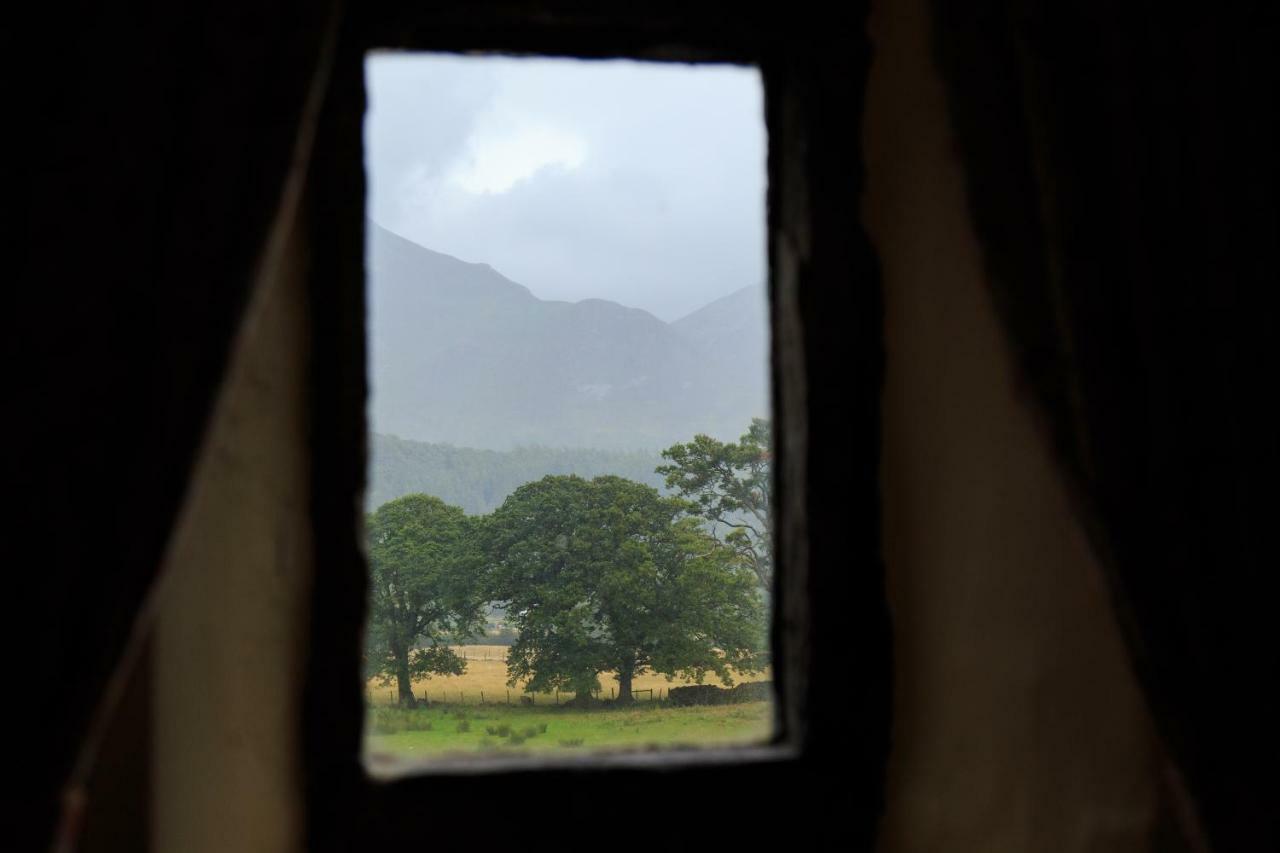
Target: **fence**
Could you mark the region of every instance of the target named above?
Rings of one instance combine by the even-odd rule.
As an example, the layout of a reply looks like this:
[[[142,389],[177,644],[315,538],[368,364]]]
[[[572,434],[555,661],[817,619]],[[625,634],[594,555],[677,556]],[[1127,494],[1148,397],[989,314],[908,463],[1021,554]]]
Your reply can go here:
[[[431,704],[464,705],[511,705],[556,706],[568,704],[576,698],[576,694],[571,692],[542,694],[508,690],[499,692],[479,690],[439,689],[428,688],[422,691],[415,691],[415,698]],[[369,704],[398,705],[398,693],[396,688],[384,688],[366,689],[366,700]],[[682,688],[649,688],[632,690],[632,696],[634,701],[663,702],[669,698],[672,690],[683,689]],[[608,701],[616,701],[616,688],[608,688]],[[598,700],[605,701],[604,690],[598,690],[595,695]]]
[[[461,659],[469,661],[506,661],[508,647],[501,646],[499,647],[455,647],[455,651]]]
[[[457,705],[499,705],[558,706],[574,701],[577,697],[573,692],[541,694],[524,693],[521,687],[507,688],[503,686],[506,679],[505,665],[509,647],[500,645],[453,646],[453,651],[464,660],[479,664],[468,669],[469,673],[456,681],[450,677],[420,685],[415,691],[415,697],[430,704]],[[673,705],[720,704],[770,699],[772,695],[771,681],[744,683],[733,689],[718,688],[712,685],[691,685],[632,689],[632,697],[638,702],[669,702]],[[366,699],[369,704],[398,705],[398,694],[395,687],[366,687]],[[616,701],[617,687],[607,687],[593,692],[598,701]],[[605,673],[602,677],[612,681],[611,674]],[[649,683],[659,679],[644,678]]]

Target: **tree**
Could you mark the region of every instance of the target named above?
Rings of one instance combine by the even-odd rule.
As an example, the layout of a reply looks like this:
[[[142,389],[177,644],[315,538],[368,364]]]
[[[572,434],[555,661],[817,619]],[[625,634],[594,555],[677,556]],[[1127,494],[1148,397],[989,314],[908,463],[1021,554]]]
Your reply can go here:
[[[437,498],[417,493],[385,503],[366,519],[371,585],[366,659],[369,675],[381,675],[386,683],[397,682],[400,703],[413,706],[412,679],[433,674],[461,674],[467,664],[448,647],[448,637],[469,636],[481,629],[480,562],[474,535],[475,520]]]
[[[630,702],[633,677],[649,671],[701,681],[711,671],[731,685],[734,672],[754,672],[763,667],[764,607],[753,575],[735,551],[708,534],[683,500],[662,496],[651,487],[611,475],[588,480],[572,476],[548,476],[520,487],[486,521],[484,538],[492,598],[505,607],[519,634],[508,654],[509,683],[525,680],[530,691],[568,690],[583,698],[599,688],[600,672],[616,672],[620,702]]]
[[[687,444],[676,444],[661,454],[672,463],[657,468],[670,490],[696,504],[699,514],[712,523],[714,531],[719,532],[717,525],[728,529],[722,540],[752,566],[761,588],[771,590],[773,573],[773,520],[771,510],[771,429],[769,420],[755,418],[747,432],[735,443],[728,443],[700,434]]]

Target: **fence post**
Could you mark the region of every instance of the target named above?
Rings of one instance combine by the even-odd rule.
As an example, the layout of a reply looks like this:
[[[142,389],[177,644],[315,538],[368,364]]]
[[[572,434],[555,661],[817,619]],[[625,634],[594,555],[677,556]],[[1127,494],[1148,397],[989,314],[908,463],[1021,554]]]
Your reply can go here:
[[[508,705],[510,705],[510,691],[508,688],[506,691],[506,700]]]
[[[480,704],[483,705],[484,703],[484,695],[483,691],[480,691]]]

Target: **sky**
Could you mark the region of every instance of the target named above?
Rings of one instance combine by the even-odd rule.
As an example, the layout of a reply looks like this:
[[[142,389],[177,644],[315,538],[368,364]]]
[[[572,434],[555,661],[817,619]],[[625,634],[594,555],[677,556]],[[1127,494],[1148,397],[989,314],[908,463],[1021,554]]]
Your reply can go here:
[[[671,321],[742,287],[763,283],[766,265],[765,231],[766,149],[761,83],[756,68],[649,63],[439,55],[375,52],[366,58],[365,166],[368,179],[367,213],[374,222],[428,248],[472,262],[485,262],[545,300],[609,299]]]

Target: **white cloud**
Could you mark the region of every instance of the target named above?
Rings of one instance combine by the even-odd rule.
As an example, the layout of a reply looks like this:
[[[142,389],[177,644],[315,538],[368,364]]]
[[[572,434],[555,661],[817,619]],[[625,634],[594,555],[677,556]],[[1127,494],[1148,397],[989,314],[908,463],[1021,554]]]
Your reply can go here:
[[[551,167],[572,170],[582,165],[588,153],[585,140],[570,132],[546,124],[526,124],[509,133],[497,134],[481,129],[469,139],[467,153],[449,172],[446,179],[468,192],[475,194],[507,192],[518,182],[534,175],[543,168]]]
[[[367,64],[371,99],[366,148],[371,209],[379,223],[432,249],[469,261],[488,263],[544,299],[605,298],[672,320],[736,289],[763,281],[765,273],[765,142],[762,89],[757,71],[740,67],[399,54],[385,70],[376,57]]]

